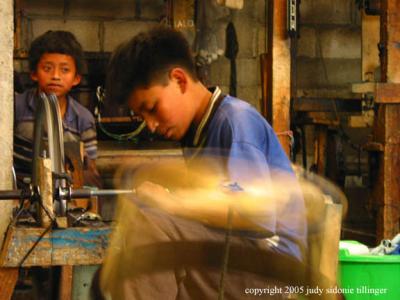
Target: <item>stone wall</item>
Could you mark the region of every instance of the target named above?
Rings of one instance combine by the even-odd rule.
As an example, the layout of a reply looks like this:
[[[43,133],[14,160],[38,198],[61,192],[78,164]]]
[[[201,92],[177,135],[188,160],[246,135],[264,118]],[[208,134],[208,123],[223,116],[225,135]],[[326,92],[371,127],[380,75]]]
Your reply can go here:
[[[357,83],[361,81],[361,35],[360,12],[355,1],[343,0],[302,0],[300,7],[300,37],[298,41],[297,70],[297,78],[298,96],[314,97],[341,98],[354,98],[354,94],[351,93],[351,83]]]
[[[12,150],[13,114],[13,63],[12,59],[13,51],[13,1],[9,0],[0,1],[0,19],[2,23],[0,27],[0,65],[1,69],[0,76],[0,104],[1,108],[0,113],[0,133],[1,131],[0,146],[1,151],[0,160],[0,189],[5,190],[12,189]],[[5,231],[9,223],[11,216],[11,212],[13,205],[13,201],[0,201],[0,244],[1,246]]]

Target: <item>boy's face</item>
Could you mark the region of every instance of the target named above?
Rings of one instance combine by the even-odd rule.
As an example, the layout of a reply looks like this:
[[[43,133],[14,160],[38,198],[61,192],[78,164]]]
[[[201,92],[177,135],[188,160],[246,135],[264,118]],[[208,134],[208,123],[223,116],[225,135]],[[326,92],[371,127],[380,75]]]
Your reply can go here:
[[[168,139],[175,140],[179,140],[184,136],[190,125],[193,119],[194,113],[194,109],[191,102],[186,96],[186,94],[180,82],[172,77],[167,85],[155,84],[148,88],[138,88],[133,91],[128,101],[129,106],[133,110],[135,114],[140,115],[145,121],[150,131],[158,133]]]
[[[76,69],[75,60],[69,55],[57,53],[46,53],[41,56],[36,69],[31,75],[31,78],[38,83],[38,86],[40,90],[46,93],[54,93],[59,98],[63,98],[70,91],[72,87],[80,83],[81,78]]]

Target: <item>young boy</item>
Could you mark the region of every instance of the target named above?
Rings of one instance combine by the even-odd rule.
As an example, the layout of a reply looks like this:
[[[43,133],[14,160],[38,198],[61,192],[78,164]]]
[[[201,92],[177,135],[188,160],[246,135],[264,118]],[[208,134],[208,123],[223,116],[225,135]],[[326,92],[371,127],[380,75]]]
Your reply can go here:
[[[38,92],[43,92],[47,94],[53,93],[57,96],[63,124],[64,136],[64,141],[80,141],[84,143],[86,171],[84,172],[88,182],[99,186],[99,178],[95,163],[97,152],[97,145],[95,124],[93,116],[88,110],[69,95],[70,90],[80,83],[84,64],[84,59],[82,47],[72,33],[64,31],[47,31],[32,42],[29,52],[29,64],[32,80],[37,83],[37,87],[26,91],[21,94],[16,94],[15,99],[14,148],[14,167],[19,178],[30,177],[31,173],[33,132],[36,103]]]
[[[212,172],[222,172],[232,185],[244,192],[256,182],[264,182],[264,187],[273,176],[283,172],[289,174],[288,186],[296,184],[289,161],[281,147],[272,129],[257,111],[244,101],[221,93],[219,87],[209,90],[199,81],[189,45],[182,34],[172,29],[160,27],[139,34],[116,50],[111,60],[108,75],[107,93],[109,98],[128,103],[131,109],[145,120],[149,129],[169,139],[183,141],[185,158],[213,158]],[[203,195],[208,207],[191,202],[191,195],[177,195],[156,184],[145,182],[137,188],[138,198],[147,205],[138,207],[139,212],[134,218],[132,232],[128,239],[131,252],[135,260],[135,249],[163,241],[202,241],[223,242],[225,234],[220,229],[226,227],[228,207],[214,208],[211,200],[207,202],[207,195]],[[301,197],[294,197],[271,214],[267,213],[263,218],[248,218],[239,210],[233,212],[231,241],[233,245],[241,245],[250,249],[261,249],[293,257],[301,261],[305,242],[304,204]],[[218,288],[219,272],[189,268],[178,268],[173,270],[119,279],[121,297],[137,297],[141,299],[215,299]],[[253,276],[227,272],[225,295],[233,299],[243,297],[245,288],[260,283],[263,279],[256,280]],[[103,289],[111,288],[110,278],[102,277]],[[268,208],[259,210],[261,216]],[[160,248],[160,256],[164,250]]]

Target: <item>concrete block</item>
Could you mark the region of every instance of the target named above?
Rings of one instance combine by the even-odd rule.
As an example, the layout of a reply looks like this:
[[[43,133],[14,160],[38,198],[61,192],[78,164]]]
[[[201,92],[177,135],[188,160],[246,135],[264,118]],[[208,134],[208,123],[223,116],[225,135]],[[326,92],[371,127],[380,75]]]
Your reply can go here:
[[[302,88],[321,87],[324,82],[323,68],[318,59],[305,58],[301,58],[297,60],[297,86],[300,90]]]
[[[104,23],[105,27],[104,50],[107,51],[112,51],[121,43],[131,38],[141,31],[144,31],[155,25],[156,23],[149,22],[129,21],[111,21]]]
[[[351,24],[351,1],[347,0],[302,0],[300,6],[301,24]]]
[[[230,64],[229,60],[225,57],[219,57],[217,60],[212,63],[210,67],[209,82],[213,85],[228,86],[228,91],[229,89],[230,75]]]
[[[76,37],[83,47],[84,51],[100,51],[99,45],[98,30],[99,25],[98,22],[90,21],[70,20],[65,21],[61,20],[55,20],[37,19],[32,21],[32,37],[33,39],[37,37],[45,32],[49,30],[64,30],[72,32]]]
[[[239,21],[235,21],[235,27],[237,35],[239,45],[239,49],[238,58],[243,58],[256,57],[258,50],[258,26],[254,26],[254,19],[248,18],[243,18]]]
[[[251,86],[238,86],[237,91],[237,97],[249,103],[253,106],[260,112],[261,87],[257,85],[253,85]]]
[[[306,26],[301,26],[299,40],[298,38],[298,43],[297,56],[302,56],[311,58],[316,57],[316,32],[315,28]]]
[[[260,25],[266,26],[266,2],[268,1],[262,0],[253,0],[254,4],[254,12],[256,20]],[[245,1],[245,3],[248,2],[250,1]]]
[[[267,53],[267,33],[266,28],[267,27],[259,25],[261,26],[258,26],[258,35],[257,44],[258,42],[257,53],[258,55],[263,53]]]
[[[259,59],[257,58],[255,59],[239,59],[236,61],[237,67],[237,81],[238,85],[243,86],[247,86],[258,85],[260,82],[260,66]]]
[[[361,82],[361,59],[327,59],[326,62],[326,67],[328,75],[329,81],[329,86],[342,86],[351,89],[351,83]]]
[[[361,29],[353,27],[337,27],[339,28],[326,29],[319,31],[318,35],[321,48],[321,53],[324,58],[331,58],[354,59],[361,59]]]
[[[144,18],[153,19],[157,19],[161,16],[165,14],[166,10],[165,0],[153,0],[151,1],[140,1],[142,2],[141,13],[141,17]]]
[[[297,85],[299,89],[310,88],[328,88],[341,87],[351,89],[351,83],[358,82],[361,80],[361,59],[324,59],[324,65],[320,59],[309,59],[303,58],[298,60],[297,69]]]
[[[240,10],[232,10],[233,13],[236,21],[237,18],[245,17],[246,18],[254,18],[257,16],[258,12],[256,12],[255,8],[258,1],[257,0],[254,0],[250,1],[244,1],[244,4],[242,9]]]
[[[127,17],[135,17],[135,0],[115,0],[111,1],[107,0],[98,0],[94,1],[90,0],[69,0],[69,16],[80,17],[116,17],[120,18]]]
[[[54,0],[50,1],[46,0],[21,0],[20,3],[20,8],[23,9],[28,16],[34,14],[32,15],[37,15],[58,16],[56,15],[62,16],[63,14],[65,1],[63,0]]]

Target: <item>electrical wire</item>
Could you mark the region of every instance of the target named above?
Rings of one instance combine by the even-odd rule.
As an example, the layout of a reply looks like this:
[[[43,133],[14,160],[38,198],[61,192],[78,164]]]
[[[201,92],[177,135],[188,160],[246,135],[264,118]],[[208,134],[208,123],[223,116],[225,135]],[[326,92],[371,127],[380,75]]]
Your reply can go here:
[[[99,127],[102,132],[109,137],[114,139],[118,141],[122,141],[133,140],[139,135],[146,126],[145,120],[140,124],[138,128],[131,132],[122,134],[113,133],[107,130],[104,126],[101,120],[101,118],[100,105],[104,103],[105,96],[105,92],[103,88],[99,85],[96,90],[96,97],[98,101],[94,114],[95,114],[98,124]]]

